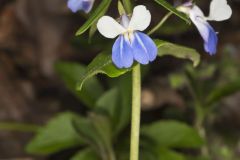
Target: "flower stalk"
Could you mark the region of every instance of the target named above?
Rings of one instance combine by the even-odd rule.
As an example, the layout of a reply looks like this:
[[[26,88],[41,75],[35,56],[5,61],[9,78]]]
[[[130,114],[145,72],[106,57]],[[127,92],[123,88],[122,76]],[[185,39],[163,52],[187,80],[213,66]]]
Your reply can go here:
[[[131,135],[130,154],[130,160],[138,160],[139,158],[139,142],[140,130],[141,104],[141,75],[140,64],[138,64],[133,68],[132,75],[132,111],[131,130]]]
[[[169,13],[165,15],[159,23],[152,29],[148,32],[148,35],[150,35],[157,31],[168,19],[168,18],[174,13],[170,12]]]

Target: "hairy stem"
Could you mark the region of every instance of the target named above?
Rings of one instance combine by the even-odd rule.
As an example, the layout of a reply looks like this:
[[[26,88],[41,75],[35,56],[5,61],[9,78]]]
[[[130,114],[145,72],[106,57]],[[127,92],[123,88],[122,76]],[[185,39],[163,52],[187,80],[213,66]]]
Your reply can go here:
[[[139,144],[140,126],[140,122],[141,104],[141,78],[140,63],[133,68],[132,75],[132,111],[131,130],[131,135],[130,154],[130,160],[138,160],[139,154]]]

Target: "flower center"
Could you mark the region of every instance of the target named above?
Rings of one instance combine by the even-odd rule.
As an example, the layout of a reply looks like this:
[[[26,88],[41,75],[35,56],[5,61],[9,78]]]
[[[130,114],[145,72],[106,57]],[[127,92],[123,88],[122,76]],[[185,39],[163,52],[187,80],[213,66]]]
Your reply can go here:
[[[123,34],[124,36],[124,38],[129,44],[133,44],[132,43],[134,39],[134,32],[128,31]]]
[[[123,14],[120,19],[121,19],[120,22],[121,25],[126,29],[127,29],[125,33],[123,33],[124,38],[130,45],[133,41],[134,37],[134,31],[128,29],[130,20],[129,19],[127,15],[125,14]]]

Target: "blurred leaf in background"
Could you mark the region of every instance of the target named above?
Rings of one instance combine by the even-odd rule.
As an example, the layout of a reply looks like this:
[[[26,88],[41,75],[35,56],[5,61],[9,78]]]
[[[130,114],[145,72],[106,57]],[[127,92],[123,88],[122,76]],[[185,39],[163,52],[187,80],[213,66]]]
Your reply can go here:
[[[64,112],[66,113],[61,113],[55,117],[53,118],[41,129],[39,131],[36,135],[28,144],[26,148],[27,153],[42,155],[48,155],[62,150],[81,145],[85,144],[82,138],[80,138],[72,125],[72,120],[75,116],[79,116],[75,114],[70,112]]]
[[[157,145],[158,147],[162,147],[171,148],[171,147],[176,148],[197,148],[201,147],[204,143],[204,141],[199,135],[196,130],[195,130],[191,127],[181,122],[175,121],[160,121],[158,122],[154,122],[153,124],[147,125],[142,127],[141,132],[142,136],[146,136],[153,140]]]
[[[96,77],[94,77],[86,82],[81,92],[77,91],[76,89],[76,85],[79,79],[86,71],[86,67],[78,63],[64,62],[57,62],[55,66],[57,72],[60,77],[64,82],[69,90],[81,100],[86,105],[90,108],[93,107],[98,98],[103,94],[103,90],[104,91],[102,86]]]

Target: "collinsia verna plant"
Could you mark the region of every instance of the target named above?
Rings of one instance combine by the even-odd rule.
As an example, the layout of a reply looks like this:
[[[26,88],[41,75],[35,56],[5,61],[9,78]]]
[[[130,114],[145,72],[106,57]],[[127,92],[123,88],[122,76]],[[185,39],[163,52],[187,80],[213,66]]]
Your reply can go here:
[[[141,64],[147,64],[152,61],[156,59],[157,55],[157,46],[149,36],[145,34],[140,32],[145,30],[150,24],[151,20],[151,13],[147,10],[145,6],[140,5],[135,7],[133,11],[132,16],[129,20],[129,18],[125,12],[120,18],[120,24],[112,18],[108,16],[104,16],[100,18],[97,24],[97,27],[100,33],[107,38],[114,38],[117,36],[119,36],[115,42],[112,49],[112,59],[114,64],[119,68],[127,68],[131,67],[134,61],[135,60]]]
[[[205,17],[201,9],[195,4],[191,1],[184,4],[178,7],[178,10],[187,14],[190,18],[199,31],[204,41],[204,47],[205,51],[212,55],[216,54],[217,48],[218,39],[217,34],[212,27],[207,21],[221,21],[226,20],[230,18],[232,14],[232,11],[230,7],[227,3],[227,0],[213,0],[210,4],[210,12],[208,17]]]
[[[161,19],[157,25],[146,34],[142,32],[149,27],[151,20],[151,13],[145,6],[139,5],[132,7],[135,1],[131,0],[125,0],[119,1],[118,5],[120,18],[116,17],[116,19],[105,15],[110,5],[114,1],[110,0],[102,0],[97,7],[93,9],[94,0],[68,0],[68,6],[73,12],[82,11],[86,13],[91,13],[83,26],[78,30],[77,35],[79,36],[90,29],[91,37],[97,29],[104,37],[112,39],[117,38],[111,48],[106,45],[102,52],[89,64],[87,68],[81,69],[81,76],[77,85],[77,88],[81,93],[84,83],[88,83],[88,87],[92,87],[93,82],[88,81],[100,72],[111,77],[118,77],[132,70],[131,85],[132,86],[122,87],[121,81],[117,89],[125,91],[122,94],[128,95],[130,87],[132,91],[131,102],[132,108],[130,148],[130,158],[124,159],[139,160],[139,140],[140,132],[144,136],[150,139],[157,143],[165,143],[170,140],[164,138],[172,135],[172,131],[176,132],[172,142],[163,147],[160,145],[152,149],[158,153],[153,156],[159,157],[154,159],[163,159],[159,153],[161,149],[171,150],[170,147],[189,146],[194,148],[203,144],[202,139],[190,128],[185,125],[181,125],[172,122],[168,123],[158,123],[152,126],[145,126],[143,130],[140,130],[141,94],[141,70],[140,65],[146,65],[155,60],[157,56],[161,57],[166,55],[170,55],[180,59],[191,59],[196,67],[199,63],[200,59],[199,53],[196,50],[183,46],[157,39],[153,40],[150,36],[164,24],[169,17],[173,14],[188,23],[192,21],[199,31],[204,40],[204,49],[211,55],[215,54],[217,50],[217,45],[218,39],[216,33],[207,21],[215,20],[220,21],[230,18],[232,13],[231,9],[228,5],[226,0],[212,0],[210,7],[210,14],[206,18],[200,8],[192,2],[185,3],[175,8],[165,0],[155,0],[156,3],[167,9],[169,13]],[[86,143],[89,143],[90,149],[85,150],[84,154],[80,156],[81,158],[89,154],[92,159],[97,159],[96,157],[92,157],[93,153],[91,149],[93,148],[103,160],[115,160],[117,156],[115,155],[113,147],[113,142],[111,138],[117,136],[109,131],[113,122],[117,119],[125,118],[123,115],[119,116],[120,112],[112,113],[112,110],[108,108],[103,111],[108,112],[112,116],[106,117],[90,115],[90,122],[83,118],[79,118],[80,123],[73,123],[80,135],[87,138]],[[102,91],[97,95],[105,95],[97,102],[88,102],[87,105],[98,105],[104,102],[114,101],[116,97],[120,98],[118,90],[115,88],[104,94],[100,86],[97,88]],[[81,96],[87,98],[96,92],[97,87],[91,90],[87,90],[89,96]],[[123,126],[121,121],[119,128],[127,127],[125,120]],[[76,71],[77,66],[73,65],[71,71]],[[174,159],[172,155],[176,156],[175,151],[174,154],[170,154],[170,159]],[[122,102],[124,109],[128,109],[125,103]],[[157,126],[164,128],[158,132]],[[175,144],[175,138],[179,140],[179,144]],[[171,132],[164,132],[171,127]],[[45,148],[41,146],[40,149],[44,148],[42,153],[45,153]],[[181,130],[185,130],[183,134],[179,134]],[[165,133],[165,137],[161,137],[161,133]],[[189,132],[193,135],[193,139],[189,136]],[[75,139],[70,141],[75,145]],[[98,138],[103,140],[97,143]],[[117,95],[113,99],[111,95]],[[85,142],[80,145],[86,146]],[[94,136],[97,131],[97,138]],[[70,115],[70,117],[75,117],[75,115]],[[163,138],[159,142],[158,138]],[[120,100],[115,102],[118,104]],[[103,134],[107,131],[107,135]],[[162,126],[167,126],[166,129]],[[118,108],[117,111],[122,110]],[[62,118],[60,125],[62,125]]]

